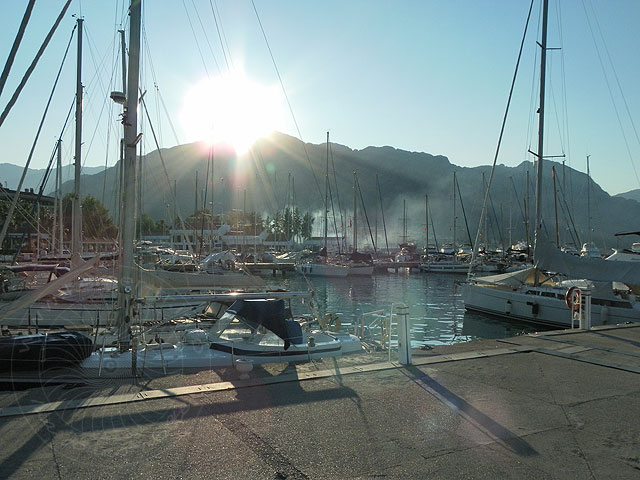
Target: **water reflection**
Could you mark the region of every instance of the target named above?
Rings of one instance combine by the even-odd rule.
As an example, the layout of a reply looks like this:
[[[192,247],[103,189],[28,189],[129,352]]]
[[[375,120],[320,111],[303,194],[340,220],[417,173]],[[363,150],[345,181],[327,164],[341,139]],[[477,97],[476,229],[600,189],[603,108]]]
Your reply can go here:
[[[465,312],[461,294],[455,283],[463,278],[457,275],[413,273],[403,272],[367,277],[332,278],[292,276],[283,281],[290,290],[303,290],[312,288],[314,292],[314,301],[318,308],[320,314],[335,313],[341,317],[343,328],[351,330],[353,324],[357,323],[363,313],[383,309],[388,315],[394,303],[404,303],[409,306],[413,346],[428,345],[451,344],[482,338],[504,338],[535,331],[535,327],[511,323],[473,313]]]

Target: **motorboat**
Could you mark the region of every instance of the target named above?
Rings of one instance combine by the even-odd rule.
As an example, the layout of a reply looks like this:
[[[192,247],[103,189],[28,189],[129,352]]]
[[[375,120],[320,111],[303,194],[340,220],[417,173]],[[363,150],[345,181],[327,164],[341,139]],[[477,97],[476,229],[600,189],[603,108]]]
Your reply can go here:
[[[283,299],[264,299],[240,300],[233,303],[216,323],[209,329],[201,328],[186,330],[181,341],[174,343],[157,342],[143,345],[133,350],[121,352],[116,348],[109,347],[99,349],[83,361],[80,366],[87,375],[95,374],[101,376],[118,375],[128,371],[167,373],[172,371],[190,369],[203,369],[233,366],[239,361],[257,364],[288,362],[300,362],[363,352],[359,338],[351,334],[311,329],[304,332],[300,322],[293,319]]]

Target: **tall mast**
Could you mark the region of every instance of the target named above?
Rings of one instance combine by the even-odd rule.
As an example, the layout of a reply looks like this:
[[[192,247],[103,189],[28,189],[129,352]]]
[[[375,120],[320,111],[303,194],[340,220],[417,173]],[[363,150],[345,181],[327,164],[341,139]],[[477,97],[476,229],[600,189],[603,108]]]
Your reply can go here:
[[[353,197],[354,201],[353,220],[353,252],[355,253],[357,250],[357,209],[356,186],[356,172],[354,171]]]
[[[124,351],[130,347],[130,325],[133,315],[133,305],[132,298],[134,291],[134,260],[136,180],[136,146],[141,137],[137,134],[137,114],[139,79],[138,80],[139,68],[141,9],[142,0],[132,0],[130,6],[129,53],[129,65],[126,100],[126,112],[124,116],[124,141],[125,149],[123,178],[122,201],[125,211],[132,212],[123,223],[123,230],[121,235],[119,284],[119,315],[118,320],[120,349]]]
[[[488,254],[489,249],[488,246],[488,215],[484,215],[484,225],[485,247],[485,254]],[[482,172],[482,178],[483,190],[487,190],[487,186],[485,183],[485,174],[486,173]]]
[[[428,259],[429,251],[429,225],[428,204],[428,194],[425,194],[425,227],[426,237],[425,252]]]
[[[77,63],[75,121],[76,130],[75,135],[74,184],[72,227],[72,238],[71,251],[73,256],[82,254],[82,215],[80,203],[81,150],[82,140],[82,115],[83,97],[81,73],[82,73],[82,48],[83,26],[83,19],[78,17],[77,22],[78,31],[77,42]]]
[[[121,57],[122,83],[123,93],[126,92],[127,78],[127,66],[126,55],[125,30],[117,30],[120,34],[121,46]]]
[[[329,133],[327,130],[327,138],[326,161],[325,188],[325,200],[324,205],[325,209],[324,216],[324,247],[326,253],[327,247],[328,223],[328,201],[329,179]]]
[[[64,223],[63,219],[62,196],[61,190],[62,184],[62,152],[61,154],[62,142],[60,138],[58,141],[57,157],[56,180],[56,195],[58,212],[59,232],[57,254],[61,257],[63,250],[63,237]],[[56,212],[54,212],[54,219],[56,215]],[[54,227],[54,237],[56,232]],[[55,250],[53,253],[56,254]]]
[[[454,254],[455,254],[457,250],[456,247],[456,173],[454,170],[453,175],[453,241],[452,246]]]
[[[544,145],[543,141],[544,129],[545,99],[546,56],[547,50],[548,7],[548,0],[543,0],[542,36],[540,45],[541,49],[540,72],[540,91],[539,110],[538,147],[536,156],[538,160],[537,165],[536,196],[536,211],[534,235],[534,263],[537,258],[538,240],[538,235],[541,227],[542,187],[542,179],[544,151],[543,150]]]
[[[403,199],[403,234],[402,238],[403,238],[402,242],[405,243],[407,242],[407,234],[406,215],[406,199]]]
[[[588,225],[589,243],[593,242],[592,241],[591,217],[590,206],[590,172],[589,163],[590,155],[586,155],[587,177],[587,209]]]

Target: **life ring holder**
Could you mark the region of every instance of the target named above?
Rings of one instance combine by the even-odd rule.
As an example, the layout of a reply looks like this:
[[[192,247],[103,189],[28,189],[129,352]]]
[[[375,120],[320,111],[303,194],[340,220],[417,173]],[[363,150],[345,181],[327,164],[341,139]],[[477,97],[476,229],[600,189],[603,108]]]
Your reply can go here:
[[[565,302],[569,309],[573,311],[577,311],[580,309],[581,301],[581,291],[578,287],[574,286],[568,289],[565,296]]]

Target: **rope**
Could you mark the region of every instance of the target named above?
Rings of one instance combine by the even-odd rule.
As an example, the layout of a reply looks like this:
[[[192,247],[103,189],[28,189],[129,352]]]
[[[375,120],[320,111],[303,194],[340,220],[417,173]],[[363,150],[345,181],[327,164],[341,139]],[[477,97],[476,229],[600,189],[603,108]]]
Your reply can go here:
[[[215,64],[219,71],[221,71],[221,69],[214,54],[213,50],[209,41],[208,36],[205,29],[201,19],[201,17],[194,2],[194,0],[191,0],[193,7],[196,12],[196,15],[203,32],[208,46]],[[228,64],[227,67],[228,69]]]
[[[320,196],[322,197],[322,190],[310,159],[306,145],[302,137],[299,126],[294,114],[293,109],[288,96],[282,79],[264,29],[256,7],[254,0],[251,0],[252,5],[261,30],[275,70],[292,118],[299,138],[301,140],[304,152],[309,165]],[[327,209],[327,205],[325,205],[325,210]]]
[[[498,141],[493,161],[487,188],[484,197],[482,210],[478,228],[476,235],[475,246],[477,246],[481,229],[484,222],[490,189],[493,181],[495,168],[499,154],[507,118],[518,72],[529,23],[533,6],[534,0],[532,0],[530,5],[517,59],[515,70],[513,76],[501,127]],[[472,267],[477,258],[478,252],[478,248],[473,248],[472,259],[471,259],[469,272],[471,273]]]
[[[369,221],[362,192],[357,175],[356,176],[356,183],[358,190],[363,210],[367,224],[369,232],[371,238],[374,251],[374,254],[377,253],[376,243],[375,242]],[[355,250],[355,245],[354,248]]]
[[[211,0],[209,2],[214,20],[218,36],[222,49],[223,54],[227,68],[227,70],[231,70],[230,69],[229,61],[233,65],[230,54],[228,58],[226,51],[229,50],[228,46],[226,42],[226,35],[223,42],[223,37],[221,36],[221,31],[222,23],[220,20],[220,25],[218,24],[218,20]],[[223,30],[222,33],[223,36],[224,34]],[[227,47],[225,51],[225,46]],[[217,4],[216,7],[217,10]]]
[[[17,34],[6,62],[0,78],[0,95],[2,93],[15,58],[15,56],[19,47],[32,11],[36,0],[30,0],[22,20]]]
[[[55,22],[33,60],[15,91],[9,102],[0,116],[0,126],[3,124],[11,109],[16,102],[21,92],[35,68],[38,62],[48,45],[59,24],[67,10],[72,0],[67,0]]]
[[[630,162],[632,166],[636,180],[640,186],[640,178],[637,171],[626,135],[623,128],[619,112],[616,104],[614,100],[613,95],[602,57],[596,41],[593,29],[583,0],[582,4],[587,19],[587,23],[592,37],[604,78],[609,94],[623,138]],[[632,127],[636,137],[636,139],[640,144],[640,139],[627,103],[622,91],[618,77],[612,62],[598,23],[595,14],[594,16],[594,20],[601,36],[603,41],[605,52],[607,56],[616,81],[621,94],[626,111],[630,119]]]
[[[185,1],[183,0],[182,2],[193,36],[201,59],[205,70],[205,72],[208,78],[210,78],[210,76],[199,44],[188,10]]]
[[[75,26],[74,26],[60,66],[56,77],[38,128],[28,157],[13,200],[8,212],[1,232],[0,233],[0,247],[4,240],[10,220],[14,212],[26,175],[29,166],[31,161],[43,126],[61,74],[75,30]]]

